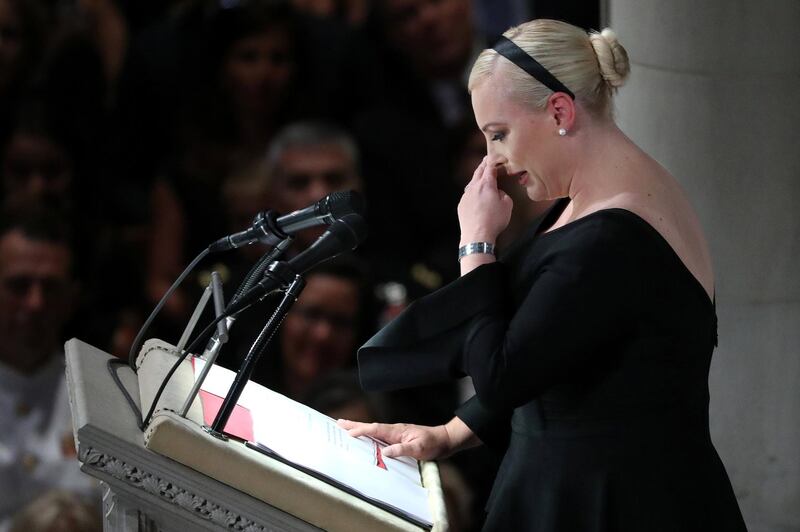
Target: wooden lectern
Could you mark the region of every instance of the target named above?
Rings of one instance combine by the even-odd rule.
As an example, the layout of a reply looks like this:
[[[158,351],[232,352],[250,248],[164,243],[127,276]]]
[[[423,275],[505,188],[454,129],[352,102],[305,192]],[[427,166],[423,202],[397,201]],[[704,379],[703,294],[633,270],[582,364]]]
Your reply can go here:
[[[248,448],[242,442],[218,440],[201,429],[202,415],[198,416],[199,400],[185,419],[176,413],[191,386],[185,387],[192,364],[184,363],[174,377],[179,385],[168,387],[151,423],[143,432],[138,428],[136,417],[108,370],[109,355],[75,338],[66,343],[67,376],[78,456],[83,471],[99,479],[103,489],[104,530],[116,532],[186,532],[198,530],[249,532],[284,531],[422,531],[421,527],[278,460]],[[435,532],[446,532],[447,523],[438,471],[434,463],[423,463],[421,469],[422,481],[427,491]],[[116,370],[123,384],[137,405],[150,405],[152,384],[140,388],[139,377],[126,367],[117,365]],[[143,349],[161,348],[156,341],[150,340]],[[161,362],[164,374],[170,364],[168,359]]]

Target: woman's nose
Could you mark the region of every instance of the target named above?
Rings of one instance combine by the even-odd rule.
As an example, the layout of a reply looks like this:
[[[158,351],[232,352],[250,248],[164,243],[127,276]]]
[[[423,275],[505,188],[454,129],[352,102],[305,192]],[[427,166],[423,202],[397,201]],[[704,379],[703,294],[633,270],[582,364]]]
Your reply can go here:
[[[491,166],[499,167],[504,165],[507,162],[505,157],[503,155],[496,152],[490,149],[487,155],[487,163]]]

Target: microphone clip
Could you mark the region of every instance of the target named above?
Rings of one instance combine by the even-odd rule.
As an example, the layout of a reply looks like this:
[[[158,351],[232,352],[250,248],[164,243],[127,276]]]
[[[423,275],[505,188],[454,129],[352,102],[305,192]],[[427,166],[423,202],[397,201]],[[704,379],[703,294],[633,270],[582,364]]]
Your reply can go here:
[[[280,227],[277,221],[278,217],[278,213],[271,209],[266,211],[262,211],[257,214],[253,220],[252,227],[260,231],[261,235],[257,237],[259,242],[264,244],[273,246],[286,239],[291,237],[288,233],[284,232]]]
[[[287,286],[294,282],[298,273],[292,269],[288,262],[284,261],[276,261],[271,263],[264,273],[264,277],[257,284],[262,290],[266,294],[277,287],[282,288]]]
[[[210,252],[226,251],[259,242],[266,245],[275,246],[290,236],[280,227],[278,220],[278,214],[271,210],[260,212],[254,219],[251,225],[247,230],[224,237],[211,244],[208,248]]]
[[[234,316],[257,301],[262,300],[275,290],[284,289],[296,281],[298,274],[287,261],[273,261],[264,272],[262,279],[239,298],[234,301],[227,307],[226,312],[229,316]]]

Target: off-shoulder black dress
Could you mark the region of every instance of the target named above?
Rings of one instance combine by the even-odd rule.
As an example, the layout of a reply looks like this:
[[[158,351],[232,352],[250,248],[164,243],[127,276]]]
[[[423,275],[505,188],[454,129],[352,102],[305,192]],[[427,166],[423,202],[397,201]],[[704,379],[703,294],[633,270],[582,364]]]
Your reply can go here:
[[[501,261],[480,267],[413,305],[359,349],[359,368],[363,387],[373,390],[400,388],[471,375],[477,394],[456,413],[486,444],[505,452],[488,504],[485,531],[583,532],[735,532],[746,530],[729,479],[709,437],[707,375],[716,339],[716,316],[713,302],[663,237],[649,224],[628,210],[610,209],[596,212],[545,234],[535,228]],[[567,200],[557,203],[539,227],[549,227],[566,205]]]

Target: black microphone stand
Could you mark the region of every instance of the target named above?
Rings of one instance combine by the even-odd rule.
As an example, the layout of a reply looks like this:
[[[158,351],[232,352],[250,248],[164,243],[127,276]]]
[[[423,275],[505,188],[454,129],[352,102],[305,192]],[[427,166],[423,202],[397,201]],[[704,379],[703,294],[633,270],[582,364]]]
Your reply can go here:
[[[206,431],[221,439],[226,439],[223,433],[226,425],[232,413],[245,386],[249,380],[258,361],[291,307],[299,296],[305,285],[305,281],[299,274],[295,274],[288,286],[284,291],[284,296],[251,347],[243,362],[225,399],[211,427],[205,427]],[[272,272],[285,279],[293,273],[287,264],[278,262]]]

